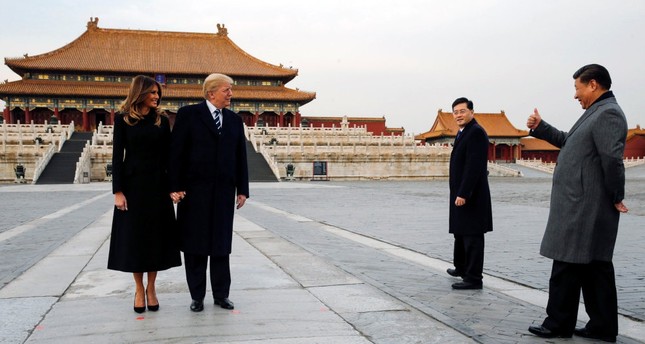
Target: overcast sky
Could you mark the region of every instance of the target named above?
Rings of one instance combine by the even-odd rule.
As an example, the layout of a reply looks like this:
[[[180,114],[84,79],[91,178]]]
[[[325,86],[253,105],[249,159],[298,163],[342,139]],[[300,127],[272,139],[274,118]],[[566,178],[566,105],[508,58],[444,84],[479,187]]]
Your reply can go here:
[[[645,111],[638,107],[645,94],[645,1],[641,0],[497,0],[397,0],[336,0],[314,1],[292,0],[199,0],[167,0],[147,1],[125,0],[95,1],[72,0],[4,1],[0,29],[0,58],[46,53],[71,42],[84,32],[90,17],[99,17],[99,27],[107,28],[216,33],[218,23],[225,24],[231,39],[246,52],[268,63],[290,66],[299,70],[299,75],[286,86],[316,92],[318,98],[300,108],[304,116],[385,116],[389,127],[404,127],[408,133],[417,134],[429,130],[439,109],[449,111],[452,101],[463,95],[475,101],[475,112],[498,112],[503,109],[515,127],[524,129],[527,116],[537,107],[544,120],[567,132],[583,111],[575,100],[572,75],[581,66],[591,63],[603,64],[610,71],[614,84],[612,88],[627,117],[629,127],[645,126]],[[0,80],[16,80],[20,77],[2,64],[0,71]]]

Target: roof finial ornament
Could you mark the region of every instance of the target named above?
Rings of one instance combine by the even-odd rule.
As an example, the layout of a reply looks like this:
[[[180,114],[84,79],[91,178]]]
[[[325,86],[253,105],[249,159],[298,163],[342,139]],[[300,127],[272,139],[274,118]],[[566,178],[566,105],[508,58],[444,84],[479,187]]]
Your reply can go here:
[[[98,28],[98,24],[99,18],[97,17],[90,17],[90,21],[87,24],[87,28],[90,30],[96,29]]]
[[[218,35],[227,36],[228,34],[227,29],[226,29],[224,24],[219,24],[219,22],[217,25],[218,33],[217,33]]]

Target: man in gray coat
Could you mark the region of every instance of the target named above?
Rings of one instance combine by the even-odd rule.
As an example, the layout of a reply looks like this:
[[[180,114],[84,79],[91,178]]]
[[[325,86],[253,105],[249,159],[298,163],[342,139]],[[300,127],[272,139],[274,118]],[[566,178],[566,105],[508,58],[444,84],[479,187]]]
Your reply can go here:
[[[568,133],[560,131],[542,120],[536,108],[526,122],[532,136],[545,140],[554,145],[561,148],[554,173],[549,217],[539,254],[554,260],[549,285],[549,298],[546,310],[547,317],[540,326],[530,326],[529,331],[538,336],[548,338],[578,336],[615,342],[618,331],[616,286],[612,258],[618,229],[619,215],[628,211],[623,202],[625,179],[623,158],[627,128],[626,119],[610,88],[611,80],[609,73],[603,66],[593,64],[582,67],[574,73],[575,97],[585,111]],[[590,321],[582,328],[575,328],[581,289]]]

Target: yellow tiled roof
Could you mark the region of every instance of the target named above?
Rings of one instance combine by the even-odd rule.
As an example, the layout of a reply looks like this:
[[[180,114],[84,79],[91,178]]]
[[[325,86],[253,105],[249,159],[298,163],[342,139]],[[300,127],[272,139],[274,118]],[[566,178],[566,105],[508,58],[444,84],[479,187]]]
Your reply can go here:
[[[626,136],[626,141],[628,141],[634,137],[637,136],[645,136],[645,129],[641,129],[640,125],[637,125],[636,127],[632,129],[628,129],[627,138]]]
[[[523,137],[528,135],[528,131],[516,129],[509,121],[504,112],[499,113],[475,113],[474,118],[487,133],[489,137]],[[433,125],[428,132],[417,135],[414,139],[424,140],[429,138],[450,137],[455,137],[459,128],[453,117],[452,113],[439,111]]]
[[[98,28],[98,18],[88,21],[87,29],[82,35],[70,43],[56,50],[39,55],[16,58],[5,58],[5,64],[21,76],[25,72],[34,70],[45,71],[71,71],[140,74],[165,74],[205,76],[214,72],[223,73],[233,77],[267,77],[281,80],[285,83],[297,76],[298,70],[270,64],[262,61],[248,54],[229,39],[227,29],[219,25],[217,34],[114,29]]]
[[[527,137],[522,139],[521,137],[520,142],[522,146],[522,151],[556,151],[560,149],[544,140],[531,137]]]

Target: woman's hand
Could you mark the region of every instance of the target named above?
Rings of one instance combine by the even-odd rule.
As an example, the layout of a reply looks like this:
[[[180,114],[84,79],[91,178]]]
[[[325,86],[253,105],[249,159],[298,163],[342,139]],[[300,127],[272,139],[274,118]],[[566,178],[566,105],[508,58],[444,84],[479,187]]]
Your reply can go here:
[[[127,201],[125,196],[122,192],[118,192],[114,194],[115,196],[115,205],[117,209],[122,211],[126,211],[128,210],[127,205]]]

